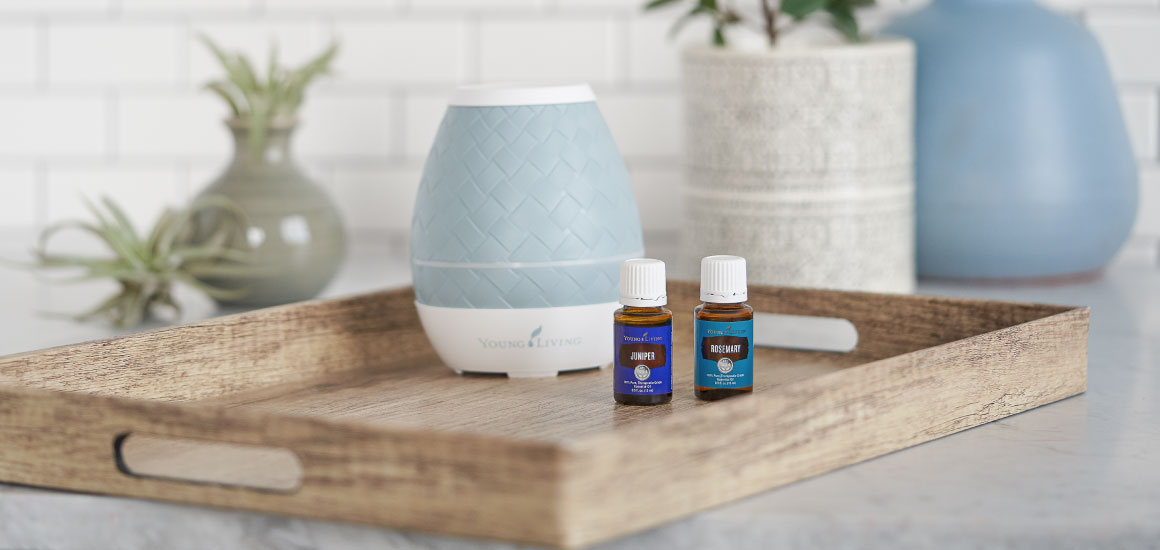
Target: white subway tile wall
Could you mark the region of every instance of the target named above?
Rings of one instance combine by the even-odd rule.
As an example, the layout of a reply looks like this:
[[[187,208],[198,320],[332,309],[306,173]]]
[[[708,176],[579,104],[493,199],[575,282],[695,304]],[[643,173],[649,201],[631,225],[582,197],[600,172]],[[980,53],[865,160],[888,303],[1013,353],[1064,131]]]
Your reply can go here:
[[[349,21],[336,23],[331,32],[342,42],[342,54],[336,61],[335,70],[345,81],[369,84],[421,85],[461,81],[466,75],[467,61],[476,45],[468,45],[467,36],[470,24],[464,19],[452,16],[444,18],[414,17],[375,21]]]
[[[228,107],[216,97],[195,90],[159,91],[126,91],[108,100],[110,110],[115,112],[112,123],[117,132],[108,139],[114,162],[132,163],[135,159],[153,161],[168,159],[179,160],[224,158],[233,148],[229,132],[221,122],[229,112]],[[57,131],[69,131],[67,121]]]
[[[90,91],[76,92],[30,92],[26,91],[0,92],[0,162],[12,161],[23,162],[48,162],[73,159],[78,157],[99,158],[114,153],[114,142],[109,133],[111,104],[108,95],[98,87]]]
[[[83,200],[98,201],[100,196],[114,197],[130,217],[139,222],[148,220],[166,206],[171,206],[180,199],[177,173],[166,165],[125,167],[114,165],[77,164],[59,167],[51,166],[47,169],[44,182],[47,201],[47,221],[51,223],[63,220],[89,217]]]
[[[1160,12],[1155,9],[1142,8],[1130,10],[1118,9],[1103,13],[1096,11],[1086,20],[1102,44],[1109,61],[1112,72],[1117,80],[1126,83],[1146,84],[1160,81],[1160,65],[1154,52],[1160,51]]]
[[[204,21],[192,16],[186,26],[186,36],[183,44],[189,63],[188,76],[183,82],[196,88],[207,81],[223,78],[222,69],[206,47],[197,40],[201,33],[208,36],[225,49],[243,52],[253,60],[264,64],[272,44],[277,44],[279,57],[286,64],[302,64],[321,50],[324,27],[310,20],[264,17],[255,19],[243,15],[235,17],[224,17],[216,15],[207,15]],[[165,0],[150,0],[158,3]]]
[[[485,80],[558,79],[591,81],[604,113],[629,167],[646,230],[671,233],[679,227],[682,134],[677,45],[705,40],[705,26],[694,23],[676,42],[666,37],[673,13],[643,14],[643,0],[4,0],[0,5],[0,163],[0,227],[37,227],[82,213],[80,196],[110,195],[124,203],[137,223],[147,224],[163,205],[181,203],[216,177],[232,153],[230,138],[222,123],[227,108],[200,87],[221,72],[196,37],[205,32],[227,48],[244,50],[263,64],[270,44],[276,41],[281,59],[299,63],[334,39],[343,45],[334,76],[310,91],[294,146],[306,171],[327,188],[355,232],[405,232],[423,163],[450,91],[457,83]],[[1160,24],[1159,0],[1048,0],[1088,24],[1103,44],[1121,91],[1122,106],[1141,169],[1141,207],[1136,233],[1142,240],[1160,238]],[[918,7],[925,0],[879,0],[886,4],[866,19],[878,25],[899,10]]]
[[[32,165],[16,166],[0,167],[0,219],[3,223],[15,226],[31,226],[37,222],[37,178],[35,169]]]
[[[56,87],[127,86],[150,85],[164,86],[176,83],[179,64],[179,46],[185,37],[182,27],[178,23],[147,21],[135,22],[113,21],[85,22],[61,22],[47,26],[48,85]]]
[[[1127,126],[1128,133],[1137,157],[1142,158],[1152,158],[1156,156],[1159,147],[1157,138],[1160,115],[1157,110],[1157,102],[1160,97],[1156,90],[1144,88],[1137,90],[1125,90],[1120,95],[1120,101]]]
[[[1153,165],[1142,168],[1140,176],[1140,201],[1137,219],[1136,234],[1145,237],[1152,237],[1160,234],[1160,169]]]
[[[36,67],[37,29],[35,24],[31,22],[10,24],[0,24],[0,64],[4,69],[0,74],[0,86],[26,86],[31,87],[37,78]]]
[[[617,20],[609,17],[558,17],[505,19],[497,15],[497,19],[484,18],[480,21],[478,41],[474,48],[478,55],[479,75],[482,80],[491,81],[544,79],[549,80],[567,79],[584,80],[598,85],[614,80],[614,51]]]

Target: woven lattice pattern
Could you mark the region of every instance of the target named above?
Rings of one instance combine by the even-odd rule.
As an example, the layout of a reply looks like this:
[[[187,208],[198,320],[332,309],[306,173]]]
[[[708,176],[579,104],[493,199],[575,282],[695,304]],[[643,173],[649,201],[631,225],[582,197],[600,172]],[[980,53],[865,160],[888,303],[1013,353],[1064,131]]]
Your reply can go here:
[[[595,103],[505,107],[450,107],[440,127],[421,182],[412,227],[413,276],[418,299],[424,304],[454,307],[498,308],[563,306],[616,301],[617,267],[621,258],[641,253],[642,245],[638,214],[627,172]]]

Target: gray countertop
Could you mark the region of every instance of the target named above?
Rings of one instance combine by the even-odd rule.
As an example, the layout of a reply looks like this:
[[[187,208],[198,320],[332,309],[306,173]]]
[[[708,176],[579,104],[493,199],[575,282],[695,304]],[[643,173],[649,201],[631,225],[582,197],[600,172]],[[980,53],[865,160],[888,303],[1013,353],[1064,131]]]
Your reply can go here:
[[[1092,306],[1088,390],[1086,394],[749,498],[606,544],[606,548],[739,547],[1028,548],[1160,548],[1160,272],[1150,246],[1139,245],[1125,253],[1097,280],[1045,285],[966,285],[924,281],[920,293]],[[511,548],[504,544],[260,514],[0,485],[0,549],[256,549]],[[113,335],[99,324],[80,325],[36,313],[74,311],[95,301],[104,288],[99,284],[63,288],[50,286],[25,273],[0,269],[0,355]],[[328,296],[407,284],[409,275],[401,245],[358,245]],[[207,300],[185,293],[189,320],[219,314]],[[15,249],[0,247],[0,256],[12,258]]]

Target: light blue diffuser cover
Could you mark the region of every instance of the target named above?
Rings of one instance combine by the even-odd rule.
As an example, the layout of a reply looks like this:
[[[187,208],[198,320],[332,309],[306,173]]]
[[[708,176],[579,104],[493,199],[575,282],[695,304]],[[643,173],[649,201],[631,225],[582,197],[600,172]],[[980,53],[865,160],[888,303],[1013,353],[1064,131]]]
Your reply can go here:
[[[457,89],[439,128],[421,179],[411,230],[412,273],[417,305],[428,335],[443,360],[456,371],[504,372],[514,376],[552,375],[558,371],[599,366],[611,361],[611,312],[617,308],[619,263],[644,254],[638,212],[624,164],[588,85],[534,87],[472,86]]]

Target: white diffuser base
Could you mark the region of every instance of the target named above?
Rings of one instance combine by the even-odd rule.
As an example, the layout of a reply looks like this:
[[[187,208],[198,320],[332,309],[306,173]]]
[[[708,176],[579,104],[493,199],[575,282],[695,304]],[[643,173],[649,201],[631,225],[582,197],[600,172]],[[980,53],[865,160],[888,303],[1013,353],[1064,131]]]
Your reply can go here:
[[[470,309],[433,306],[415,303],[422,325],[435,350],[445,364],[457,372],[505,373],[510,377],[553,377],[559,372],[607,366],[613,359],[613,332],[612,313],[621,306],[615,302],[588,305],[547,308],[501,309]]]

